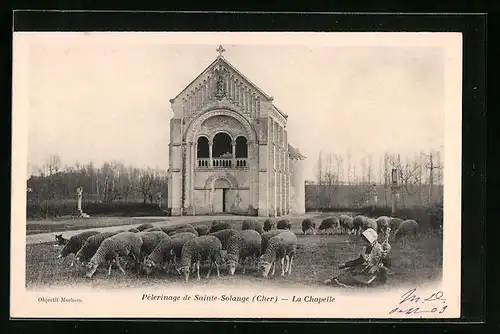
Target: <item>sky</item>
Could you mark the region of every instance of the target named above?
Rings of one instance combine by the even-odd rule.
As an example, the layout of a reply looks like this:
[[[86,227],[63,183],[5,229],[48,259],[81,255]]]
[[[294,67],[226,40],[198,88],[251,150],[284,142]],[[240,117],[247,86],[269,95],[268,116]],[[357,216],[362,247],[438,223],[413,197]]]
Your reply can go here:
[[[354,162],[370,154],[375,165],[385,152],[399,153],[403,156],[431,150],[444,150],[445,56],[440,43],[387,43],[370,37],[367,43],[355,43],[349,38],[341,38],[344,42],[336,42],[336,36],[330,37],[331,43],[315,43],[308,39],[284,38],[278,43],[271,43],[266,38],[213,37],[173,38],[163,35],[130,35],[90,33],[50,34],[33,33],[18,36],[14,57],[23,62],[26,104],[28,119],[28,162],[30,166],[43,164],[50,154],[60,155],[63,164],[87,163],[91,161],[98,165],[105,161],[116,160],[140,167],[168,168],[169,121],[173,115],[169,102],[217,57],[216,47],[223,42],[225,58],[244,75],[274,99],[275,105],[289,115],[287,127],[290,143],[305,155],[305,177],[311,180],[315,178],[315,165],[320,151],[341,154],[350,153]]]

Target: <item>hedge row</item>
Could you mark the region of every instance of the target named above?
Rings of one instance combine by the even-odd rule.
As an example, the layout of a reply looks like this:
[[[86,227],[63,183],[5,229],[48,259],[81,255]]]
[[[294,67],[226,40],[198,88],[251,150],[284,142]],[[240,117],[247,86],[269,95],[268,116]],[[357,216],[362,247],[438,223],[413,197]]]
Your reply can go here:
[[[118,202],[114,203],[88,202],[84,202],[82,205],[83,211],[91,216],[96,215],[132,216],[164,216],[168,215],[168,211],[158,208],[157,204],[132,202],[128,203]],[[72,215],[77,215],[77,209],[74,203],[55,202],[51,203],[27,203],[27,218],[48,218]]]
[[[403,219],[403,220],[412,219],[418,222],[420,227],[425,230],[432,229],[438,229],[442,226],[443,220],[443,207],[442,203],[437,203],[429,207],[425,206],[419,207],[402,208],[397,210],[394,216]],[[391,207],[365,207],[358,211],[358,213],[370,217],[376,218],[380,216],[391,216]]]

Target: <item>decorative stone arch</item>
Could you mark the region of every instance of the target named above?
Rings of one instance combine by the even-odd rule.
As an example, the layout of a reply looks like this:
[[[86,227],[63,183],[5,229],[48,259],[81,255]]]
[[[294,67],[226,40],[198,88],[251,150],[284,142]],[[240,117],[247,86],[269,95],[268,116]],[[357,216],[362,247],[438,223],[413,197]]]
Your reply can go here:
[[[213,142],[215,136],[220,133],[224,133],[228,135],[230,138],[232,143],[233,142],[236,140],[232,134],[227,131],[223,130],[216,130],[208,136],[209,142]],[[236,136],[239,137],[241,137],[241,135]]]
[[[222,109],[218,107],[215,107],[207,110],[199,116],[193,119],[188,126],[186,130],[185,137],[188,142],[196,142],[198,136],[201,136],[202,134],[198,134],[199,129],[204,122],[212,117],[217,116],[224,116],[233,118],[239,122],[244,128],[246,133],[246,137],[249,143],[257,143],[257,134],[255,130],[247,119],[242,115],[238,112],[232,109],[225,107]]]
[[[201,134],[197,134],[195,140],[196,143],[199,139],[199,138],[204,137],[210,142],[210,138],[208,134],[200,133]]]
[[[218,174],[214,174],[207,178],[206,182],[205,183],[205,189],[213,189],[215,185],[217,180],[225,180],[229,184],[229,188],[232,189],[237,189],[238,187],[238,183],[236,179],[233,175],[229,174],[222,174],[224,175]]]

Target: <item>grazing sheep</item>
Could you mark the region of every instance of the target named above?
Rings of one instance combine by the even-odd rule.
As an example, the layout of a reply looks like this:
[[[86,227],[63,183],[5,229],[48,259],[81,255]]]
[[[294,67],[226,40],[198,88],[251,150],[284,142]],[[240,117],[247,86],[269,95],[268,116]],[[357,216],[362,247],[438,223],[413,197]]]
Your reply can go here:
[[[270,219],[266,219],[264,222],[263,230],[266,232],[270,231],[276,225],[276,221],[274,219],[268,218]]]
[[[231,229],[232,227],[229,223],[225,222],[217,222],[216,224],[214,220],[214,222],[215,224],[212,225],[209,231],[209,234],[215,232],[226,229]]]
[[[341,233],[344,233],[349,234],[354,231],[352,230],[354,229],[353,218],[349,216],[343,214],[339,216],[339,220],[341,231]]]
[[[374,229],[372,230],[376,231],[378,230],[377,226],[377,222],[374,219],[366,217],[365,218],[363,224],[362,231],[364,231],[369,228]]]
[[[83,245],[84,243],[89,237],[97,234],[101,232],[98,231],[85,231],[71,237],[70,238],[67,243],[61,251],[61,252],[58,256],[58,258],[64,258],[70,254],[76,254]],[[74,266],[74,258],[70,266]]]
[[[153,228],[154,226],[153,224],[149,223],[144,223],[136,227],[137,230],[142,231],[147,230],[145,229]]]
[[[297,238],[295,234],[290,231],[286,231],[276,236],[270,238],[265,251],[259,258],[259,271],[262,277],[267,277],[272,266],[273,268],[272,275],[274,275],[277,260],[281,263],[281,276],[285,276],[285,273],[290,274],[297,245]]]
[[[210,227],[206,225],[198,225],[196,226],[195,227],[196,232],[197,231],[199,236],[207,235],[209,233]]]
[[[302,230],[305,236],[308,231],[312,231],[313,234],[316,234],[316,224],[314,220],[307,218],[302,221]]]
[[[184,227],[186,228],[181,228],[176,230],[169,233],[167,234],[171,236],[172,236],[178,233],[190,232],[191,233],[196,234],[194,235],[199,236],[198,232],[192,227]]]
[[[274,230],[266,232],[265,232],[261,235],[262,239],[261,244],[261,253],[264,253],[267,247],[268,241],[269,239],[286,231],[287,230],[283,230],[279,229],[281,230]]]
[[[228,241],[226,258],[230,275],[234,275],[237,264],[241,263],[242,269],[242,273],[245,274],[245,267],[244,265],[245,259],[250,258],[253,260],[253,264],[255,267],[256,259],[260,256],[261,250],[261,235],[256,231],[252,229],[246,229],[231,237]]]
[[[141,231],[136,228],[129,228],[131,229],[127,230],[127,232],[130,232],[137,233]]]
[[[358,215],[353,218],[353,226],[354,234],[358,234],[357,235],[361,234],[361,231],[364,225],[365,217],[362,215]]]
[[[143,264],[143,268],[147,275],[151,274],[152,271],[156,268],[166,270],[168,265],[168,272],[170,272],[171,264],[176,264],[176,258],[180,258],[182,248],[185,242],[192,239],[196,238],[196,235],[188,232],[183,232],[185,233],[180,233],[171,237],[168,236],[162,240],[160,242],[150,254],[144,259]]]
[[[263,227],[261,223],[255,220],[245,220],[242,224],[242,230],[254,230],[261,234],[264,232]]]
[[[158,232],[163,232],[162,228],[158,227],[152,227],[154,228],[150,228],[142,231],[137,231],[140,232],[155,232],[160,231]]]
[[[277,222],[277,229],[284,230],[290,230],[291,228],[291,224],[290,220],[286,219],[282,219]]]
[[[164,226],[160,227],[164,233],[168,234],[179,229],[184,228],[192,228],[192,225],[188,224],[176,224],[178,225]]]
[[[229,239],[234,235],[238,234],[238,231],[234,229],[228,228],[230,229],[225,229],[215,232],[209,233],[208,235],[217,237],[220,240],[222,244],[222,249],[225,250],[227,249],[227,244]]]
[[[395,232],[399,227],[403,221],[404,220],[396,217],[392,217],[394,218],[390,218],[390,225],[391,231],[393,231]]]
[[[395,232],[394,235],[395,238],[399,238],[405,236],[410,236],[410,235],[414,236],[418,235],[419,225],[415,220],[406,220],[404,221],[403,221]]]
[[[61,235],[63,234],[56,234],[55,237],[55,239],[57,243],[56,245],[66,245],[68,242],[70,240],[65,238]]]
[[[380,217],[376,219],[377,227],[377,233],[381,234],[385,234],[387,230],[388,227],[390,227],[390,221],[389,217],[385,216],[380,216]]]
[[[120,257],[132,257],[133,260],[137,262],[140,258],[141,248],[143,242],[141,237],[137,233],[129,232],[123,232],[108,238],[103,241],[94,255],[87,264],[88,271],[86,277],[91,278],[99,266],[109,261],[110,263],[108,271],[109,276],[111,273],[112,264],[115,263],[119,270],[123,273],[126,273],[120,263]]]
[[[340,227],[340,223],[338,218],[336,216],[332,216],[334,217],[331,217],[323,219],[318,229],[320,231],[325,231],[322,233],[327,233],[328,230],[330,230],[332,235],[333,233],[334,235],[334,231]]]
[[[200,280],[200,261],[206,260],[210,260],[210,267],[206,277],[209,278],[213,267],[215,265],[217,273],[217,277],[220,277],[219,266],[222,262],[222,257],[221,253],[222,249],[222,245],[219,239],[214,236],[206,235],[189,240],[183,245],[180,260],[180,265],[177,271],[184,275],[186,282],[189,278],[190,270],[192,263],[196,264],[197,280]]]
[[[118,232],[103,232],[89,237],[85,242],[78,252],[77,252],[75,256],[77,263],[84,263],[88,261],[96,252],[103,241],[108,238],[118,234]]]
[[[150,254],[160,242],[168,237],[163,231],[154,231],[150,232],[139,232],[138,234],[141,238],[143,242],[142,241],[141,252],[141,260]]]

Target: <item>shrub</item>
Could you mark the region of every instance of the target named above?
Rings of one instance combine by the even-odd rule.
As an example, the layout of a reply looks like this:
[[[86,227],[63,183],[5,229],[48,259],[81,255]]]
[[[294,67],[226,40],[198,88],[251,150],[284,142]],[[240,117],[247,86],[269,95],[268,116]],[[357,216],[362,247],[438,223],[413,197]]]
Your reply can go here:
[[[114,203],[88,202],[83,202],[82,207],[84,212],[90,215],[138,216],[152,216],[150,215],[164,216],[169,213],[162,209],[159,209],[157,204],[129,202],[131,203],[118,202]],[[72,215],[77,215],[77,209],[75,203],[55,202],[44,202],[40,203],[27,203],[27,218],[41,218],[58,217]]]

